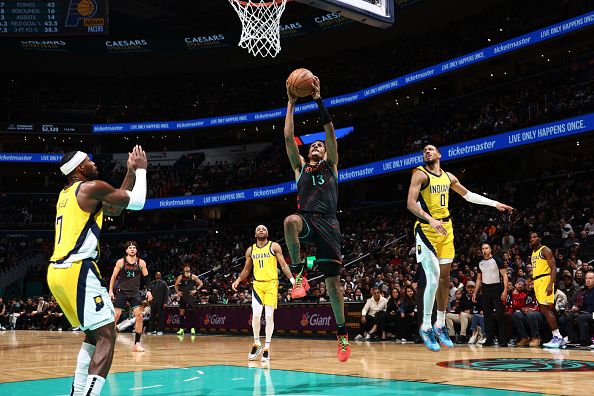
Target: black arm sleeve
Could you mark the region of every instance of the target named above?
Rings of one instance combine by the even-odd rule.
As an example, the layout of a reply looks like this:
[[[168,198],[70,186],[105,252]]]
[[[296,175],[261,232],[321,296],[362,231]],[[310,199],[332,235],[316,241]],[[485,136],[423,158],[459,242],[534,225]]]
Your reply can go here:
[[[322,98],[321,97],[315,100],[318,106],[320,112],[321,118],[320,118],[323,125],[325,125],[332,122],[331,116],[330,115],[323,102]]]

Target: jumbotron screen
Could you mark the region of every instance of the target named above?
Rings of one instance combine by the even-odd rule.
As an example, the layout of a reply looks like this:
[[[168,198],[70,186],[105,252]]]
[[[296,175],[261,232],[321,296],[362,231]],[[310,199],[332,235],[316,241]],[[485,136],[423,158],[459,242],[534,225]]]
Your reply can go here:
[[[38,36],[108,34],[108,0],[0,0],[0,36]]]

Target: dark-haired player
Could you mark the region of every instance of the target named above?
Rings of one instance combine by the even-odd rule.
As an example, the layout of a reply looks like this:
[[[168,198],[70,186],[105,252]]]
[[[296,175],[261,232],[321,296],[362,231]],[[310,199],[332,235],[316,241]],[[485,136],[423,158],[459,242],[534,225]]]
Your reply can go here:
[[[350,348],[345,324],[344,309],[344,300],[339,277],[340,268],[342,263],[340,226],[336,217],[338,193],[338,179],[337,168],[338,160],[337,141],[332,121],[320,95],[320,83],[318,78],[314,77],[312,98],[317,102],[326,135],[326,141],[315,141],[310,145],[307,162],[300,154],[294,135],[294,109],[297,97],[291,94],[287,84],[288,103],[284,131],[286,149],[297,183],[298,194],[297,199],[298,213],[288,216],[284,222],[284,233],[292,263],[292,269],[296,272],[300,272],[304,265],[300,250],[300,242],[314,244],[316,248],[317,264],[323,274],[337,326],[338,349],[337,354],[339,361],[347,361],[350,355]]]
[[[60,193],[56,206],[55,235],[54,251],[50,259],[47,276],[49,288],[73,327],[78,327],[85,332],[85,338],[78,355],[71,395],[95,396],[100,394],[112,362],[115,342],[114,309],[106,288],[100,281],[101,277],[95,261],[99,255],[98,242],[102,225],[103,215],[115,216],[120,214],[122,209],[139,210],[143,208],[146,197],[146,174],[147,162],[146,155],[140,146],[135,146],[128,159],[128,171],[121,188],[117,189],[106,183],[97,179],[98,173],[96,166],[85,153],[77,151],[64,154],[60,164],[60,170],[67,178],[67,184]],[[132,191],[126,190],[133,185]]]
[[[133,352],[144,352],[145,350],[140,341],[143,330],[143,309],[142,305],[143,299],[141,292],[142,283],[150,287],[146,262],[137,256],[138,249],[136,241],[126,241],[124,245],[126,252],[125,257],[119,259],[116,263],[110,280],[109,291],[110,297],[114,300],[115,312],[115,323],[117,324],[123,310],[129,305],[135,317],[135,341],[133,347]],[[153,299],[150,290],[147,293],[147,298],[149,302]]]
[[[186,262],[183,267],[183,273],[177,277],[174,286],[176,292],[179,298],[180,320],[180,328],[176,334],[182,337],[185,333],[185,329],[189,327],[188,323],[191,323],[192,315],[186,315],[188,309],[193,310],[196,308],[195,299],[195,295],[203,285],[203,283],[197,275],[192,274],[190,265]],[[195,335],[195,328],[191,326],[190,331],[191,335]]]
[[[407,207],[417,218],[414,229],[417,247],[416,251],[417,261],[421,263],[426,274],[427,284],[423,295],[424,309],[423,323],[420,328],[419,333],[427,347],[433,351],[439,351],[440,347],[436,335],[442,345],[451,348],[453,344],[448,335],[445,320],[445,311],[448,301],[448,294],[451,265],[455,256],[454,239],[454,233],[448,205],[450,188],[459,194],[469,202],[477,204],[495,207],[500,211],[513,211],[512,207],[471,192],[461,184],[454,175],[441,169],[440,164],[441,153],[435,145],[426,145],[423,150],[423,158],[425,165],[414,168],[407,200]],[[431,316],[435,299],[437,302],[437,319],[433,327],[431,324]]]
[[[535,296],[538,304],[543,315],[546,319],[553,335],[552,339],[547,343],[542,345],[547,348],[559,348],[565,346],[565,341],[559,330],[556,319],[553,312],[555,305],[555,289],[556,275],[557,271],[555,259],[551,249],[541,243],[541,235],[537,232],[530,232],[530,244],[533,250],[531,258],[533,273],[532,277],[533,281]]]

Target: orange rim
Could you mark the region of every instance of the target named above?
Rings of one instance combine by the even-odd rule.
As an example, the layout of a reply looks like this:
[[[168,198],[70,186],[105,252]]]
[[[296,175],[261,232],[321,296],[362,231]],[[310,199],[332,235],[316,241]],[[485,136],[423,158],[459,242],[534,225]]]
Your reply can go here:
[[[252,3],[240,0],[230,0],[232,1],[239,4],[244,7],[249,7],[247,6],[256,7],[269,7],[275,4],[277,5],[283,3],[283,0],[277,0],[269,2],[264,2]],[[292,0],[290,0],[285,0],[285,2],[288,2]]]

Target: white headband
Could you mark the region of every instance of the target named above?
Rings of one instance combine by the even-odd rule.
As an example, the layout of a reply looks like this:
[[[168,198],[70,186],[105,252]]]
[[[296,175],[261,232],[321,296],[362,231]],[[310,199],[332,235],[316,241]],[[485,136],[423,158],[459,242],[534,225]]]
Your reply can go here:
[[[87,156],[87,154],[83,152],[79,151],[77,151],[77,153],[65,164],[60,167],[61,172],[65,175],[68,175],[73,171],[84,161]]]
[[[268,231],[268,230],[266,226],[262,225],[258,225],[256,228],[256,232],[258,228],[263,227],[266,231],[267,233]]]

